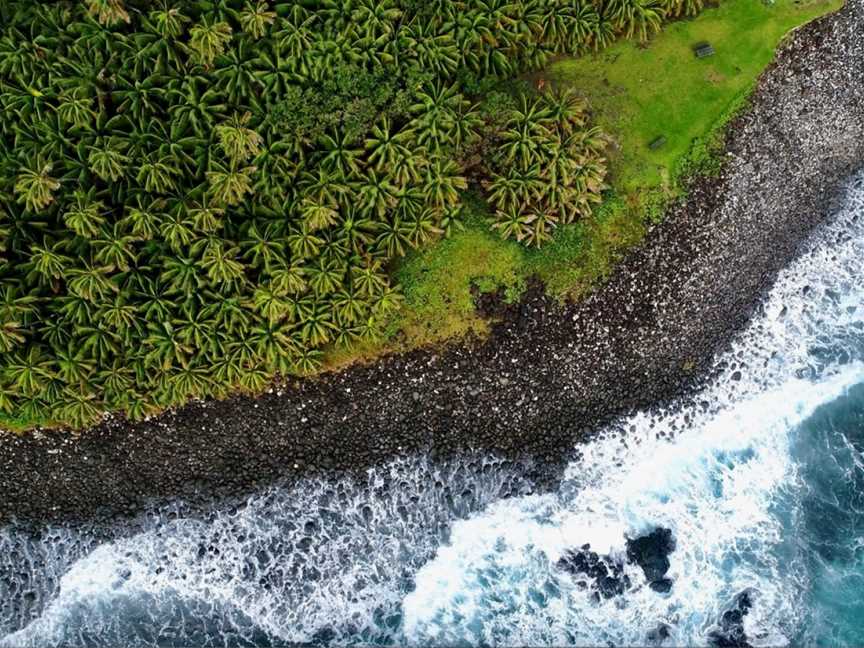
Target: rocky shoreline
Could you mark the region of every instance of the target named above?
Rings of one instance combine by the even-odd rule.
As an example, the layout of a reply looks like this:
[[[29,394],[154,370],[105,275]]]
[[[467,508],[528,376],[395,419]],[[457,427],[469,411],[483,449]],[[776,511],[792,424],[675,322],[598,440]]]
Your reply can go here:
[[[834,210],[847,178],[864,163],[864,0],[850,0],[843,11],[810,24],[790,37],[761,79],[749,110],[731,125],[727,144],[728,160],[720,177],[698,181],[686,201],[650,232],[644,244],[620,264],[611,280],[582,302],[562,307],[545,298],[535,286],[516,307],[497,306],[501,320],[487,341],[440,352],[419,351],[299,384],[255,399],[239,397],[220,402],[194,403],[139,425],[115,420],[74,437],[58,431],[0,438],[0,523],[88,520],[136,515],[149,505],[177,498],[193,503],[238,496],[279,480],[289,482],[313,474],[362,470],[397,456],[428,452],[440,457],[470,451],[531,458],[552,477],[576,444],[615,416],[671,398],[696,382],[715,355],[751,316],[778,271],[789,262],[812,229]]]

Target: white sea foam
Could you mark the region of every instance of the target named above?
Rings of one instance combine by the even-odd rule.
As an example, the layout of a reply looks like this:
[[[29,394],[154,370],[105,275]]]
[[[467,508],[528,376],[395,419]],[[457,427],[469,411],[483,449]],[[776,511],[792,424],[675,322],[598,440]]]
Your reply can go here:
[[[55,529],[34,540],[13,528],[0,532],[0,646],[105,645],[152,645],[166,641],[241,645],[263,640],[414,644],[644,644],[648,632],[662,622],[670,626],[670,643],[704,644],[718,617],[740,590],[753,589],[755,605],[744,622],[751,644],[777,645],[789,640],[800,621],[808,577],[795,544],[798,471],[790,452],[790,432],[816,409],[863,379],[864,304],[864,188],[858,186],[847,209],[815,237],[812,249],[781,275],[759,315],[718,362],[725,370],[703,393],[664,412],[640,413],[619,425],[583,448],[558,493],[500,499],[501,494],[528,488],[522,466],[469,458],[444,470],[418,458],[370,472],[369,479],[332,486],[318,481],[260,493],[238,510],[221,510],[207,520],[175,519],[166,511],[153,514],[145,532],[97,546],[81,532]],[[633,586],[624,594],[598,603],[553,564],[565,549],[588,543],[597,552],[623,557],[626,539],[659,525],[671,528],[679,544],[671,556],[672,592],[663,596],[647,588],[639,567],[624,566]]]
[[[404,599],[406,637],[413,643],[631,645],[645,643],[648,632],[662,622],[669,624],[671,645],[705,644],[721,613],[739,592],[755,587],[756,606],[744,621],[750,642],[756,645],[780,645],[793,635],[802,614],[801,598],[806,590],[806,571],[796,553],[776,550],[793,539],[795,520],[781,519],[774,509],[784,498],[794,498],[799,479],[790,451],[790,433],[819,406],[834,400],[864,379],[864,285],[859,281],[864,263],[864,189],[859,181],[845,210],[818,234],[808,252],[782,274],[766,300],[762,312],[718,361],[726,369],[704,392],[663,412],[641,413],[619,423],[627,435],[610,432],[581,449],[581,459],[568,466],[568,479],[555,496],[503,501],[469,520],[455,522],[450,543],[417,574],[417,589]],[[623,557],[626,540],[658,526],[671,528],[678,541],[668,574],[676,581],[670,595],[662,596],[646,587],[639,567],[625,567],[636,588],[621,598],[598,603],[553,566],[563,550],[589,543],[594,551]]]
[[[322,639],[394,634],[399,624],[398,606],[415,570],[432,557],[452,521],[494,501],[504,493],[531,490],[523,475],[527,466],[497,460],[467,458],[444,469],[422,460],[404,461],[370,472],[366,480],[337,484],[314,480],[290,490],[276,488],[257,495],[238,509],[217,511],[210,520],[172,519],[170,512],[156,513],[148,523],[149,531],[102,545],[76,559],[65,560],[51,549],[71,539],[67,531],[55,530],[50,542],[32,542],[20,533],[0,532],[0,544],[9,548],[8,556],[0,555],[0,573],[9,573],[16,582],[16,558],[24,552],[44,552],[30,567],[35,572],[47,565],[63,576],[55,583],[43,584],[56,592],[32,622],[0,639],[2,648],[22,646],[44,647],[63,644],[71,637],[86,635],[94,645],[117,646],[120,640],[136,646],[155,643],[154,628],[167,633],[194,634],[220,617],[223,631],[248,642],[258,635],[284,642],[307,641],[323,631]],[[177,630],[178,614],[189,628]],[[6,619],[7,627],[14,627],[15,619]]]

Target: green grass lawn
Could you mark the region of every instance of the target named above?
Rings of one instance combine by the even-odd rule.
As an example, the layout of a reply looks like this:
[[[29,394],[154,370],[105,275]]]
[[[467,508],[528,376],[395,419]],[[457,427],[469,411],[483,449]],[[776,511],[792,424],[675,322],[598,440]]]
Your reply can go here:
[[[777,43],[792,29],[841,6],[839,0],[779,0],[770,5],[760,0],[724,0],[719,7],[707,10],[696,19],[679,21],[666,25],[660,35],[645,45],[629,41],[622,41],[594,56],[559,61],[546,72],[550,80],[571,86],[588,99],[598,122],[614,139],[610,160],[614,186],[621,191],[668,184],[675,179],[678,161],[687,153],[695,138],[703,138],[747,97],[759,73],[771,62]],[[715,48],[716,54],[701,60],[693,56],[693,45],[705,41]],[[649,150],[648,144],[662,134],[668,142],[656,151]]]
[[[591,219],[559,229],[553,241],[538,250],[527,250],[513,242],[501,240],[486,224],[488,209],[477,196],[469,200],[465,230],[423,251],[409,254],[394,272],[405,292],[405,305],[383,340],[349,350],[332,351],[327,357],[325,368],[334,368],[391,351],[405,350],[453,339],[472,332],[482,335],[489,325],[473,311],[472,285],[485,292],[503,288],[507,298],[516,299],[529,276],[537,276],[545,282],[550,295],[576,297],[604,279],[626,251],[641,240],[650,221],[662,215],[663,206],[680,194],[679,179],[694,168],[702,168],[716,151],[726,121],[743,105],[761,71],[769,64],[778,44],[791,30],[842,6],[842,0],[779,0],[769,5],[760,0],[724,0],[719,7],[708,9],[696,18],[664,25],[663,31],[646,44],[622,41],[596,55],[558,61],[531,79],[574,88],[587,99],[593,118],[613,139],[609,150],[611,188],[604,204]],[[705,40],[717,51],[713,57],[696,59],[692,47]],[[661,134],[667,139],[664,147],[651,151],[647,145]]]

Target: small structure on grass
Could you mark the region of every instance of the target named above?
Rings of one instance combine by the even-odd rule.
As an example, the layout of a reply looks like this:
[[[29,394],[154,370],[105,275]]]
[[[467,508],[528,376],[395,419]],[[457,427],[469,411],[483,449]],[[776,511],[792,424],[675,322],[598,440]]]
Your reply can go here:
[[[714,55],[715,51],[713,47],[707,42],[700,42],[693,46],[693,50],[697,58],[705,58]]]
[[[650,150],[655,150],[659,149],[665,145],[667,141],[667,137],[660,135],[651,141],[648,145]]]

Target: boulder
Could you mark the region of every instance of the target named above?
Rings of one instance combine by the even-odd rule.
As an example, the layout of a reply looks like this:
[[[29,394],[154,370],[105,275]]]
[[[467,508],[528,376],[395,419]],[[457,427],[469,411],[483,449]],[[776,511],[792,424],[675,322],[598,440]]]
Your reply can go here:
[[[576,583],[583,587],[593,587],[595,599],[607,599],[623,593],[630,585],[630,580],[623,572],[623,564],[608,556],[602,556],[590,550],[590,544],[585,544],[579,550],[567,550],[556,563],[557,567],[578,577]]]
[[[676,544],[671,529],[659,527],[647,535],[627,540],[627,561],[641,566],[650,587],[657,592],[668,592],[672,586],[672,580],[665,577],[670,566],[669,555],[675,550]]]
[[[736,596],[732,606],[723,613],[718,622],[718,629],[712,631],[708,634],[711,645],[720,648],[750,648],[743,625],[744,618],[749,612],[752,607],[752,597],[749,591],[745,590]]]

